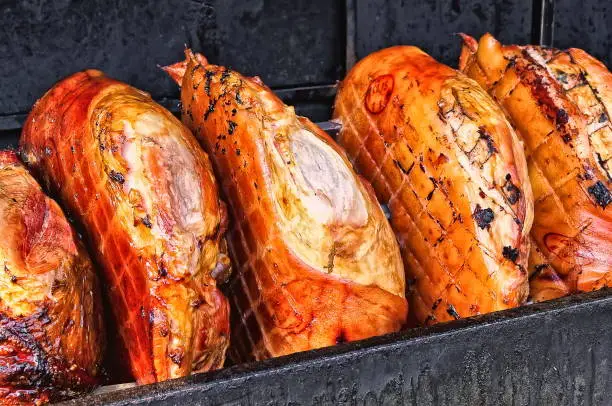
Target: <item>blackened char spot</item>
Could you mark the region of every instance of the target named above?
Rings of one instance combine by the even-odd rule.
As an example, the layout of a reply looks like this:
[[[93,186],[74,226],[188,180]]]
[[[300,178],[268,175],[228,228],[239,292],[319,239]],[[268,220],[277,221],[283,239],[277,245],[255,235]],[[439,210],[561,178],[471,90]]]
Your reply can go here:
[[[141,220],[143,225],[148,228],[152,228],[152,224],[150,220],[150,216],[148,214],[146,215]]]
[[[557,125],[558,126],[566,124],[569,120],[568,114],[567,113],[564,109],[560,108],[557,111],[556,115],[556,119]]]
[[[122,184],[126,181],[125,180],[124,176],[120,173],[114,170],[111,170],[109,174],[109,176],[112,180],[121,184]]]
[[[210,88],[213,75],[214,77],[214,72],[210,70],[206,70],[205,75],[206,79],[205,86],[205,92],[209,97],[210,95]]]
[[[599,123],[603,123],[607,121],[607,116],[605,112],[603,114],[602,112],[598,119]]]
[[[432,310],[434,310],[438,307],[442,300],[443,299],[439,298],[433,303],[432,308]]]
[[[182,351],[176,350],[168,354],[170,359],[171,359],[173,363],[179,366],[181,365],[183,359],[183,355]]]
[[[515,263],[519,255],[519,250],[510,246],[505,246],[503,247],[503,251],[502,253],[503,257]]]
[[[606,208],[608,204],[612,203],[612,195],[606,187],[601,181],[597,181],[596,183],[591,186],[587,189],[590,194],[594,197],[596,201],[602,208]]]
[[[168,272],[164,264],[160,264],[158,271],[160,277],[166,277],[168,274]]]
[[[228,68],[225,68],[221,76],[221,80],[220,78],[221,83],[224,83],[230,75],[232,71],[230,67],[226,67]]]
[[[559,71],[558,70],[556,77],[558,81],[564,84],[566,84],[568,83],[567,79],[567,75],[565,72]]]
[[[209,115],[215,110],[215,105],[217,101],[216,99],[211,99],[207,110],[204,115],[204,120],[207,120]]]
[[[450,315],[455,319],[459,319],[460,317],[460,316],[452,304],[449,304],[447,308],[447,313]]]
[[[347,342],[348,340],[346,337],[344,330],[341,330],[338,334],[337,338],[336,339],[336,344],[339,344]]]
[[[480,205],[477,204],[473,214],[473,217],[480,228],[483,229],[487,228],[494,218],[494,211],[490,208],[482,209]]]
[[[521,195],[521,191],[520,190],[517,186],[512,183],[510,174],[506,174],[506,182],[504,186],[505,189],[507,193],[506,196],[509,203],[513,205],[517,203]]]
[[[479,134],[481,139],[485,140],[488,150],[489,154],[493,154],[493,153],[497,152],[494,142],[491,136],[486,130],[485,128],[481,126],[478,131]]]
[[[231,135],[233,134],[236,127],[237,127],[237,123],[232,121],[233,120],[228,120],[228,134]]]

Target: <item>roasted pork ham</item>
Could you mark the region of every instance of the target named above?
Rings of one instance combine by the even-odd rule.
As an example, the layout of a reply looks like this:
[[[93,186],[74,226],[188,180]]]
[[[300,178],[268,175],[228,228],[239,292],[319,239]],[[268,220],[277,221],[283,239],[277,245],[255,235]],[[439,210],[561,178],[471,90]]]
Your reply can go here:
[[[500,108],[476,83],[457,71],[439,63],[416,47],[398,46],[375,52],[356,64],[341,84],[335,103],[334,116],[342,125],[338,140],[346,149],[361,174],[371,182],[381,202],[389,205],[391,220],[402,250],[409,286],[410,304],[418,322],[428,324],[509,308],[522,304],[528,296],[527,263],[529,248],[528,235],[533,216],[532,198],[522,146]]]
[[[98,382],[105,335],[101,316],[100,293],[97,278],[89,258],[58,205],[44,194],[40,187],[19,161],[14,152],[0,150],[0,229],[2,233],[0,240],[0,342],[0,405],[35,404],[65,399],[93,388]]]
[[[465,35],[460,64],[461,69],[481,84],[500,104],[524,141],[530,177],[534,195],[535,217],[531,234],[537,246],[530,258],[531,294],[534,300],[542,300],[580,291],[589,291],[612,285],[612,176],[610,158],[612,154],[612,75],[605,66],[582,50],[574,49],[563,51],[533,46],[503,46],[487,33],[478,41]]]
[[[237,268],[236,277],[230,284],[230,298],[233,302],[232,340],[233,354],[239,360],[267,358],[397,331],[407,319],[407,304],[404,294],[404,273],[399,250],[391,229],[369,185],[355,174],[346,156],[327,134],[306,119],[296,115],[293,108],[285,105],[257,78],[247,78],[227,68],[208,64],[204,58],[187,51],[187,60],[166,69],[182,88],[183,120],[194,132],[210,155],[231,210],[231,224],[228,241]]]
[[[60,198],[87,234],[97,259],[103,269],[120,335],[129,357],[133,374],[139,383],[159,381],[222,366],[229,338],[229,312],[227,300],[216,287],[216,279],[223,279],[230,265],[223,236],[226,226],[226,210],[219,197],[209,160],[187,128],[169,112],[154,102],[148,94],[106,77],[100,71],[88,70],[74,75],[60,82],[37,102],[24,127],[21,144],[27,162]]]

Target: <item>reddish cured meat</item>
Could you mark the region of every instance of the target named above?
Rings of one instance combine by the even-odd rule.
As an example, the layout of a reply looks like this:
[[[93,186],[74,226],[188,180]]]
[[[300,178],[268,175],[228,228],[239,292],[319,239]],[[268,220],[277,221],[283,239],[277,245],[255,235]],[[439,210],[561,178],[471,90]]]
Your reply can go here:
[[[14,152],[0,150],[0,229],[2,233],[0,246],[0,405],[41,403],[60,400],[86,392],[99,383],[100,362],[103,355],[105,334],[101,316],[99,285],[91,261],[58,205],[44,194],[40,187],[19,161]]]
[[[187,51],[187,60],[165,69],[182,87],[183,120],[194,132],[210,155],[231,209],[232,224],[228,240],[238,269],[237,276],[230,285],[230,294],[233,301],[232,345],[234,355],[240,359],[262,359],[397,331],[406,320],[407,305],[404,295],[404,274],[399,250],[391,229],[369,185],[356,175],[344,153],[324,132],[305,118],[299,117],[256,78],[247,78],[227,68],[208,64],[204,58]]]
[[[219,197],[209,161],[189,131],[170,113],[152,101],[148,94],[106,77],[100,71],[88,70],[73,75],[57,84],[37,102],[24,127],[21,146],[29,164],[61,199],[70,212],[85,230],[106,278],[111,304],[123,343],[128,353],[133,374],[139,383],[159,381],[222,366],[228,342],[229,314],[227,301],[216,287],[215,277],[224,276],[229,266],[223,235],[226,223],[225,208]]]
[[[371,182],[380,200],[390,206],[392,224],[399,240],[411,286],[411,307],[418,321],[429,324],[519,306],[526,300],[528,292],[527,261],[529,250],[528,234],[533,216],[532,198],[523,151],[517,136],[499,107],[475,82],[459,72],[439,63],[416,47],[398,46],[375,52],[357,63],[342,82],[335,101],[334,116],[342,125],[338,140],[355,162],[356,168]]]
[[[530,178],[534,193],[535,217],[531,234],[536,246],[530,257],[531,297],[538,301],[583,291],[590,291],[612,285],[612,172],[610,167],[612,154],[612,75],[602,63],[580,49],[559,50],[534,46],[503,46],[488,33],[478,41],[466,35],[459,65],[462,70],[481,84],[502,106],[524,142]]]

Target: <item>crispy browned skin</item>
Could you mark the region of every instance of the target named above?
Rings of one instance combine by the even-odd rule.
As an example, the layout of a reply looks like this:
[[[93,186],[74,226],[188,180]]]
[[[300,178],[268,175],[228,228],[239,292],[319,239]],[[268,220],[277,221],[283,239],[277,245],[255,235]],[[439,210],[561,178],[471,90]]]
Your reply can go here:
[[[105,332],[102,324],[99,286],[91,261],[58,205],[43,194],[40,187],[19,161],[14,152],[0,151],[0,269],[0,405],[30,404],[61,400],[90,390],[98,383],[99,365],[103,354]]]
[[[531,46],[503,46],[487,33],[479,42],[465,34],[460,68],[482,85],[502,106],[524,141],[535,202],[535,216],[532,236],[537,246],[530,258],[531,294],[534,300],[544,300],[580,291],[589,291],[612,285],[612,207],[610,159],[612,152],[612,125],[610,121],[612,110],[612,74],[598,61],[580,49],[563,51]]]
[[[227,301],[217,288],[214,276],[223,274],[229,265],[223,235],[226,224],[225,208],[219,197],[209,160],[188,129],[167,111],[152,101],[148,94],[106,77],[101,72],[90,70],[75,74],[59,83],[37,102],[24,127],[21,143],[27,161],[59,196],[70,212],[84,228],[106,277],[111,303],[123,342],[128,352],[133,374],[139,383],[150,383],[222,366],[229,337],[229,311]]]
[[[460,73],[437,62],[416,47],[399,46],[382,50],[366,57],[353,68],[342,83],[336,99],[334,117],[342,123],[339,139],[360,172],[371,182],[381,202],[388,204],[392,215],[391,221],[400,243],[411,290],[411,306],[419,322],[432,323],[513,307],[522,304],[528,293],[526,265],[529,249],[528,234],[532,219],[532,198],[522,149],[514,132],[499,108],[477,84]]]
[[[397,331],[406,320],[407,304],[404,295],[404,273],[397,243],[371,188],[354,173],[344,153],[323,131],[306,119],[296,116],[293,108],[285,105],[256,78],[250,79],[223,67],[207,64],[203,57],[197,58],[187,51],[187,60],[166,69],[182,87],[183,120],[196,134],[210,155],[231,208],[230,246],[239,275],[231,284],[230,294],[233,301],[232,348],[239,359],[262,359]]]

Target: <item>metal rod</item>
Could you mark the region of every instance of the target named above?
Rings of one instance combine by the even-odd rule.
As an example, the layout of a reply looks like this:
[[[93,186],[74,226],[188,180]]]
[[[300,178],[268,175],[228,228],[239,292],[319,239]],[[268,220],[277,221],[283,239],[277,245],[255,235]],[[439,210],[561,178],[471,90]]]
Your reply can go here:
[[[548,47],[553,47],[554,37],[554,0],[534,0],[533,5],[533,16],[532,43]]]
[[[356,11],[355,0],[346,0],[345,4],[346,10],[346,50],[345,73],[349,71],[353,67],[356,62]]]

